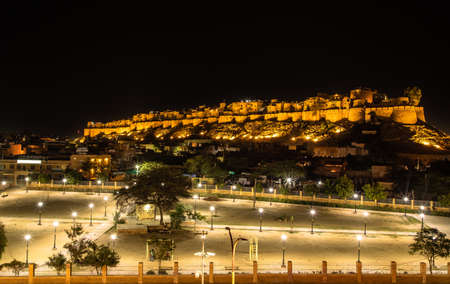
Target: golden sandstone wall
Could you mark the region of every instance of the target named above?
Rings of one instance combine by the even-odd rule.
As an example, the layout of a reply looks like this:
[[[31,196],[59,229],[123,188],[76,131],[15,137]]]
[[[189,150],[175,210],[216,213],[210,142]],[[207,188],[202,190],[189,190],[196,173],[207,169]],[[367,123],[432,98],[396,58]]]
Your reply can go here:
[[[370,120],[373,114],[378,117],[389,118],[396,122],[403,124],[416,124],[418,120],[425,121],[423,106],[408,105],[408,98],[400,98],[390,99],[390,104],[397,103],[402,105],[386,106],[371,106],[373,99],[371,92],[361,93],[351,91],[351,98],[337,94],[331,96],[327,99],[320,97],[310,98],[302,102],[279,102],[275,100],[265,104],[261,101],[239,102],[234,102],[230,104],[221,103],[219,107],[213,108],[202,106],[185,113],[175,111],[155,112],[134,115],[131,120],[121,120],[104,123],[94,122],[89,122],[84,130],[84,135],[93,137],[101,133],[108,134],[124,134],[135,130],[139,131],[158,128],[173,128],[179,126],[197,126],[203,124],[214,124],[241,123],[258,120],[269,121],[309,121],[313,122],[323,119],[333,122],[344,120],[352,122],[365,122]]]

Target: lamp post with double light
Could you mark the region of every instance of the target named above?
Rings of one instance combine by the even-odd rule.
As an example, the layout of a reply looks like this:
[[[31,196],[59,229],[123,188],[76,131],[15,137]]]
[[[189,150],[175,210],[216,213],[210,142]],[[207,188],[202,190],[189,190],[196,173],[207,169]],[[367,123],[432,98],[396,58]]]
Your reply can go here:
[[[71,217],[72,215],[73,223],[74,225],[76,222],[77,213],[75,210],[73,213],[72,211]]]
[[[423,232],[424,228],[424,220],[425,214],[424,213],[420,213],[419,215],[421,218],[421,232]]]
[[[225,227],[226,230],[228,230],[231,244],[232,256],[232,284],[235,284],[235,273],[234,268],[236,249],[239,242],[240,241],[248,241],[248,239],[239,237],[239,238],[234,241],[233,238],[230,227]]]
[[[196,231],[197,217],[197,200],[199,199],[199,195],[195,194],[193,195],[194,203],[194,232]]]
[[[58,225],[59,227],[59,223],[58,221],[54,221],[53,223],[54,231],[53,246],[53,250],[56,250],[56,232]]]
[[[215,211],[215,207],[214,206],[210,206],[210,209],[209,207],[211,214],[211,225],[210,229],[213,230],[214,228],[213,223],[213,219]]]
[[[42,225],[41,220],[42,212],[42,208],[44,204],[41,200],[40,202],[37,203],[39,217],[38,220],[38,225]]]
[[[202,262],[201,279],[201,283],[203,284],[205,283],[204,279],[205,271],[205,258],[209,256],[213,256],[216,254],[214,253],[205,251],[205,241],[207,233],[206,231],[202,231],[201,238],[202,244],[202,248],[201,252],[198,252],[194,254],[194,255],[203,257],[202,258]]]

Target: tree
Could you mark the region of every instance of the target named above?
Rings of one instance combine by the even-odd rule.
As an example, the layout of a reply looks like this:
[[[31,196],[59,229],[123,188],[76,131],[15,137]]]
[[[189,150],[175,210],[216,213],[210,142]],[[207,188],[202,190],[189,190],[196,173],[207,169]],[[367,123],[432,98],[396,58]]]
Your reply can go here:
[[[71,226],[70,230],[65,230],[66,235],[71,241],[67,243],[62,246],[69,252],[70,258],[70,262],[74,264],[82,264],[85,256],[86,256],[89,246],[94,242],[86,238],[79,238],[84,232],[81,224],[76,223]]]
[[[318,186],[314,183],[310,183],[303,186],[303,192],[307,194],[317,194],[320,190]]]
[[[335,182],[333,180],[327,179],[326,179],[322,186],[320,191],[322,191],[322,192],[330,195],[336,192],[335,186]]]
[[[287,196],[290,192],[290,188],[287,186],[283,184],[281,184],[279,188],[279,193],[284,195],[285,197],[286,199],[287,197]]]
[[[3,224],[3,223],[0,222],[0,260],[2,256],[8,243],[7,236],[6,238],[5,228]]]
[[[450,207],[450,193],[447,193],[449,194],[439,196],[438,201],[440,206],[443,206]],[[0,255],[1,257],[1,253]]]
[[[67,184],[79,184],[83,179],[83,178],[82,174],[78,171],[71,169],[67,168],[69,169],[66,169],[64,176],[67,180]]]
[[[5,268],[12,271],[13,272],[15,276],[19,276],[20,272],[26,269],[27,267],[26,263],[19,261],[18,261],[15,259],[14,258],[11,262],[2,264],[0,267],[0,270],[4,268]]]
[[[387,193],[385,188],[379,183],[374,183],[376,184],[365,184],[362,188],[366,197],[370,200],[376,201],[382,200],[387,198]]]
[[[166,165],[160,162],[152,161],[148,161],[146,162],[142,162],[144,163],[140,164],[139,171],[140,174],[151,171],[155,169],[163,167],[168,165]]]
[[[50,183],[51,177],[48,173],[40,173],[38,176],[38,180],[39,182],[44,184],[49,183]]]
[[[55,269],[57,273],[58,276],[59,274],[60,276],[61,272],[65,271],[65,267],[67,259],[66,258],[62,253],[57,253],[59,254],[55,254],[50,257],[48,257],[49,260],[45,263],[50,267],[51,267]]]
[[[98,246],[95,242],[91,242],[88,246],[86,255],[82,261],[81,265],[86,266],[91,266],[95,268],[97,275],[99,275],[101,270],[101,266],[114,267],[120,262],[120,258],[117,252],[112,249],[108,246],[102,245]]]
[[[336,180],[335,189],[335,191],[338,196],[342,198],[347,198],[351,197],[354,191],[354,185],[351,179],[350,179],[345,175],[340,177]]]
[[[171,228],[175,230],[182,228],[181,227],[181,223],[186,220],[186,213],[187,211],[185,207],[181,204],[177,204],[175,208],[176,209],[171,212],[170,211]]]
[[[175,248],[175,246],[171,240],[167,239],[153,239],[149,242],[152,247],[152,253],[154,257],[158,262],[158,272],[160,275],[162,271],[161,268],[161,264],[163,260],[167,260],[170,259],[171,254]]]
[[[431,274],[435,265],[435,261],[437,257],[446,258],[450,255],[450,240],[446,238],[446,234],[441,232],[434,228],[425,228],[420,232],[416,233],[413,243],[409,245],[409,252],[411,255],[415,254],[419,254],[427,258],[429,265],[429,269]]]
[[[168,166],[155,169],[138,176],[135,185],[133,185],[127,189],[125,188],[120,191],[116,197],[116,201],[121,209],[132,206],[137,202],[144,203],[152,203],[159,209],[160,215],[160,224],[164,225],[163,216],[164,211],[172,209],[178,202],[180,197],[189,197],[190,195],[188,190],[191,186],[191,182],[189,178],[183,175],[183,171],[177,167]]]
[[[198,155],[188,159],[187,160],[184,165],[185,168],[188,173],[194,174],[198,176],[203,176],[210,177],[216,179],[217,183],[221,184],[225,181],[223,180],[228,176],[228,172],[222,168],[221,164],[214,156],[208,155]]]

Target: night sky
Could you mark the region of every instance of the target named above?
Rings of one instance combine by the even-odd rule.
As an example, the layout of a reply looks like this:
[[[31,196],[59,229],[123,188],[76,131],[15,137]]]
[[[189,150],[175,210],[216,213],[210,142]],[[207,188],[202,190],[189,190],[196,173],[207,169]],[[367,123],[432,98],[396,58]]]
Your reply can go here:
[[[232,6],[231,2],[222,2],[223,7],[195,6],[178,7],[175,2],[166,7],[129,5],[134,1],[102,2],[87,1],[83,3],[37,1],[26,6],[22,1],[4,1],[17,6],[0,7],[0,92],[1,98],[0,131],[26,131],[43,134],[74,135],[85,126],[87,121],[104,121],[126,118],[136,113],[156,110],[189,108],[197,105],[244,99],[284,98],[300,100],[319,92],[347,91],[358,86],[373,88],[398,97],[406,87],[416,85],[422,88],[424,95],[422,100],[428,122],[450,133],[449,98],[450,57],[449,40],[449,20],[447,7],[437,5],[445,1],[411,1],[395,7],[390,4],[372,4],[364,6],[344,6],[341,1],[333,1],[333,6],[321,0],[317,7],[250,7]]]

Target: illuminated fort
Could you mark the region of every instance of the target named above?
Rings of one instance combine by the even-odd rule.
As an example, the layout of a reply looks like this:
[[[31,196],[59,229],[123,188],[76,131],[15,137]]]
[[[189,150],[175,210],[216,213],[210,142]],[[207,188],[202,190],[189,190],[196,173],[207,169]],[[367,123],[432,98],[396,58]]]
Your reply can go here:
[[[143,133],[153,133],[157,139],[184,139],[191,136],[199,136],[207,138],[232,140],[236,139],[243,140],[251,139],[256,140],[288,138],[293,141],[302,138],[320,140],[322,133],[309,129],[319,122],[326,122],[333,126],[326,130],[338,133],[345,130],[345,123],[362,123],[370,121],[373,117],[386,118],[409,127],[414,127],[420,121],[425,122],[424,109],[419,105],[421,94],[415,96],[407,95],[400,97],[390,98],[386,95],[370,89],[355,89],[346,94],[324,94],[320,93],[303,101],[280,101],[275,99],[268,101],[250,100],[228,103],[221,103],[215,107],[200,106],[186,111],[177,111],[171,110],[136,114],[131,119],[127,119],[108,122],[88,122],[83,135],[92,137],[102,134],[110,138],[122,135],[129,135],[138,136]],[[305,129],[305,125],[312,126]],[[308,131],[315,134],[309,135]]]

